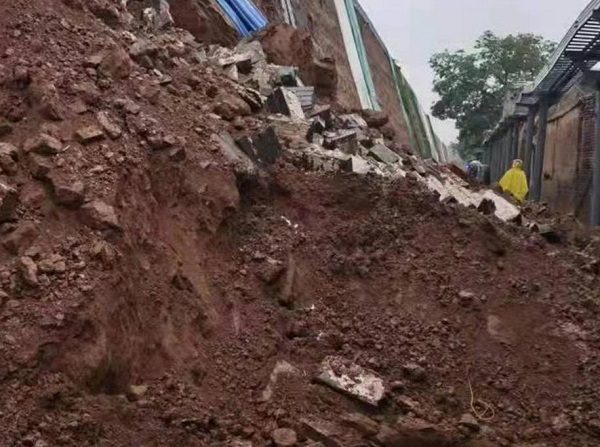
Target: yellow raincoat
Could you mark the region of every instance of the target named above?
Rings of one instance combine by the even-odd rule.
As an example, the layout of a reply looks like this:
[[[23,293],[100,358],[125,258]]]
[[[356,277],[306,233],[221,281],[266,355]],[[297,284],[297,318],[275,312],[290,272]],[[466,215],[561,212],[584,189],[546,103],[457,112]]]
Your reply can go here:
[[[503,190],[512,194],[519,202],[523,202],[529,191],[527,177],[522,167],[524,163],[520,160],[514,160],[513,163],[512,168],[507,171],[500,181],[500,185]]]

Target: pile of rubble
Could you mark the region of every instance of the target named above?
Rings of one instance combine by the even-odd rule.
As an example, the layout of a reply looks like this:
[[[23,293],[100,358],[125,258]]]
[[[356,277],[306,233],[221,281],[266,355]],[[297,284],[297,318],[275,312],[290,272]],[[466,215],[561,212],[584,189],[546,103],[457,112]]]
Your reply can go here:
[[[431,159],[423,160],[405,147],[399,148],[394,140],[395,134],[388,124],[388,118],[384,113],[365,110],[354,113],[340,113],[327,104],[318,104],[313,87],[304,86],[298,75],[298,67],[280,66],[269,63],[259,40],[242,41],[234,50],[212,45],[208,50],[206,60],[240,85],[237,90],[255,112],[263,112],[263,117],[270,126],[252,135],[241,135],[234,140],[229,134],[220,138],[229,143],[224,146],[227,156],[237,160],[242,158],[247,166],[254,162],[260,164],[273,164],[281,156],[305,170],[354,173],[361,175],[372,175],[394,179],[410,176],[439,195],[441,201],[458,203],[463,206],[480,210],[486,214],[494,214],[504,222],[517,221],[520,216],[519,208],[502,196],[490,190],[476,191],[471,189],[469,184],[447,167],[441,166]],[[228,113],[231,108],[225,108],[226,112],[221,114],[225,119],[236,119]],[[280,142],[278,135],[287,141],[287,151]],[[305,141],[298,139],[298,135],[306,135]]]
[[[597,374],[598,368],[598,250],[594,242],[581,255],[548,247],[542,237],[503,225],[488,215],[515,220],[516,208],[495,192],[471,190],[450,168],[422,159],[397,143],[384,113],[341,110],[323,99],[318,86],[302,85],[302,67],[273,64],[260,40],[246,40],[233,49],[205,45],[177,27],[158,31],[135,12],[150,2],[30,0],[0,5],[0,337],[0,444],[32,446],[169,445],[238,447],[265,446],[355,446],[500,447],[592,445],[599,435]],[[484,402],[494,406],[494,418],[484,415]]]

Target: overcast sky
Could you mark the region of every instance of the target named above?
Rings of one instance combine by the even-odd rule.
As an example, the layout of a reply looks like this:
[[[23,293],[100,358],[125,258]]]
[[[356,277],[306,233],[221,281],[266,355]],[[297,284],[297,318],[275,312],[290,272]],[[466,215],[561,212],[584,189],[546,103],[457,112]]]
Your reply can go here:
[[[391,52],[400,62],[406,75],[417,94],[423,108],[429,113],[431,105],[435,102],[436,96],[432,91],[433,74],[428,65],[429,58],[435,53],[447,49],[454,50],[470,47],[477,38],[486,30],[491,30],[501,35],[522,32],[529,32],[540,34],[549,39],[560,41],[568,29],[587,5],[590,0],[359,0]],[[439,136],[448,144],[456,139],[457,133],[452,122],[435,121],[434,125]]]

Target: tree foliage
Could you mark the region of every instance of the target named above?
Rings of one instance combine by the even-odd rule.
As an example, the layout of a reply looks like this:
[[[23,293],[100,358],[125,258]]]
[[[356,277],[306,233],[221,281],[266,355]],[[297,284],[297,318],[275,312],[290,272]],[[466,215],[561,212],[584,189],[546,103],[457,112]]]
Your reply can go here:
[[[538,35],[528,34],[520,34],[500,37],[488,30],[475,43],[473,51],[460,50],[455,52],[446,51],[434,55],[429,62],[434,72],[434,90],[441,98],[432,108],[433,115],[439,119],[455,119],[459,134],[458,148],[463,158],[468,158],[472,151],[482,144],[485,132],[491,129],[501,117],[504,97],[509,92],[527,82],[532,81],[545,64],[555,48],[555,44]]]

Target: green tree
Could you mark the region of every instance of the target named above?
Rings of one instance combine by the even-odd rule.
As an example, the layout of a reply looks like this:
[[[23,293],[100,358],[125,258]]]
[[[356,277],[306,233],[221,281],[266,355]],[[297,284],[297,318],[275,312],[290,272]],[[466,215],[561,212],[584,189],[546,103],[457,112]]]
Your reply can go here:
[[[434,55],[429,62],[434,72],[434,90],[441,98],[432,108],[433,115],[439,119],[454,119],[459,132],[458,150],[464,159],[472,157],[473,151],[481,146],[486,131],[490,130],[502,116],[503,101],[506,94],[534,78],[543,67],[554,50],[556,45],[540,36],[531,34],[520,34],[500,37],[487,30],[475,43],[473,51],[460,50],[455,52],[446,51]]]

